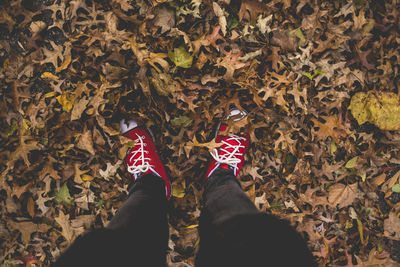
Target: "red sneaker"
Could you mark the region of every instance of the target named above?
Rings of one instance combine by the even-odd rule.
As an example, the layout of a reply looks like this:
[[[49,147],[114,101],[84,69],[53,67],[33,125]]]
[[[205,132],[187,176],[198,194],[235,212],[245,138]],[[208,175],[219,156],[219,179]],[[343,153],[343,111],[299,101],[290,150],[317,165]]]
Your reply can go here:
[[[135,180],[142,175],[152,173],[160,177],[164,180],[165,184],[167,200],[171,195],[171,184],[164,167],[159,157],[155,146],[153,142],[153,138],[147,130],[138,126],[137,122],[133,120],[127,121],[123,120],[120,122],[121,130],[121,134],[135,141],[135,145],[128,151],[127,156],[125,160],[127,165],[128,172],[132,174],[133,179]]]
[[[230,134],[226,136],[222,136],[221,133],[225,131],[228,126],[222,123],[217,131],[216,138],[216,143],[222,143],[220,147],[214,149],[211,153],[213,159],[210,164],[208,170],[206,174],[206,179],[211,176],[214,171],[219,168],[229,169],[233,171],[233,174],[237,177],[243,165],[244,161],[244,156],[248,149],[250,141],[250,137],[248,133],[242,136]],[[247,111],[241,111],[235,108],[230,110],[230,113],[225,121],[234,116],[238,116],[239,117],[233,121],[238,121],[242,119],[247,115]]]

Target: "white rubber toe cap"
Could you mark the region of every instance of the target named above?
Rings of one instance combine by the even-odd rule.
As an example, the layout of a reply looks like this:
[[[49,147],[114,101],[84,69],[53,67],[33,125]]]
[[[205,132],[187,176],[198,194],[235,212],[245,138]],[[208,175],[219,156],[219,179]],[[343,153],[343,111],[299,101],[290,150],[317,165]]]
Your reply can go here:
[[[238,117],[233,120],[235,121],[239,121],[244,118],[248,114],[247,111],[243,110],[242,111],[236,108],[232,108],[230,111],[229,115],[226,118],[226,120],[228,120],[232,117],[236,116]]]
[[[124,134],[129,131],[137,127],[138,125],[136,121],[132,120],[127,121],[124,119],[123,118],[120,122],[121,134]]]

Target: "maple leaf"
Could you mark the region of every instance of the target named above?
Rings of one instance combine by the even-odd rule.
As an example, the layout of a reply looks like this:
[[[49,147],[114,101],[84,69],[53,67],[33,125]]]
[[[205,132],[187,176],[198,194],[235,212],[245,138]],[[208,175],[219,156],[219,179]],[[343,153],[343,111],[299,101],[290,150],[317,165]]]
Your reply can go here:
[[[73,201],[73,199],[70,195],[69,190],[67,186],[67,183],[64,183],[63,185],[55,195],[54,200],[55,202],[60,203],[66,205],[72,205]]]
[[[186,47],[180,46],[182,47],[176,48],[172,51],[168,51],[168,55],[170,59],[176,66],[184,68],[189,68],[192,66],[193,56],[188,53],[185,48]]]
[[[328,199],[328,203],[334,207],[339,206],[339,208],[346,207],[352,204],[356,198],[360,196],[362,194],[361,193],[358,188],[358,183],[355,183],[350,185],[346,185],[339,183],[338,183],[329,187]]]
[[[42,266],[42,262],[32,255],[30,254],[26,255],[17,257],[17,259],[22,261],[23,263],[24,261],[25,267],[37,266],[35,265],[38,264],[40,266]]]

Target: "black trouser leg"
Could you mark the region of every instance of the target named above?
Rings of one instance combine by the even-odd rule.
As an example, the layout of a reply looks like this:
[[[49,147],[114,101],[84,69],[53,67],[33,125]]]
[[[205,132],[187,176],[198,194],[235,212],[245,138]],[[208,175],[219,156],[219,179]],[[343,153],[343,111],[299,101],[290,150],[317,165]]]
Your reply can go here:
[[[196,258],[196,266],[296,266],[315,266],[311,254],[307,248],[306,243],[300,236],[288,223],[270,215],[260,212],[242,190],[236,178],[230,170],[219,169],[207,180],[204,195],[204,205],[200,219],[200,245],[198,254]]]
[[[53,266],[161,266],[166,266],[166,254],[169,236],[167,218],[167,202],[165,190],[165,185],[162,179],[152,174],[148,174],[141,177],[136,181],[131,190],[128,198],[124,204],[116,214],[105,229],[96,230],[76,240],[60,257]]]

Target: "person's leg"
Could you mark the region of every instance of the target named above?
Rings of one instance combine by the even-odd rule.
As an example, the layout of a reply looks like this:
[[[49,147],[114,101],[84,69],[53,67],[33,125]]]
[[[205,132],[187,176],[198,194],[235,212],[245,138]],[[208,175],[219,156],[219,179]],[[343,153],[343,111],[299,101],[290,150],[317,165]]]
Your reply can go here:
[[[140,225],[144,227],[149,223],[155,222],[160,226],[156,228],[165,229],[167,224],[167,200],[165,194],[165,184],[161,178],[153,174],[147,174],[138,178],[130,190],[129,197],[121,208],[117,212],[107,226],[107,228],[113,230],[117,229],[132,228],[133,226]]]
[[[232,171],[224,169],[217,169],[207,180],[203,198],[204,205],[200,219],[200,242],[199,249],[196,259],[196,267],[203,266],[316,266],[305,242],[297,232],[285,221],[259,211],[243,191]]]
[[[237,179],[233,174],[231,170],[220,168],[215,171],[206,181],[204,194],[203,198],[204,206],[202,210],[201,219],[203,224],[218,225],[238,215],[245,215],[258,214],[259,212],[253,203],[247,196],[242,189]]]
[[[138,178],[130,191],[129,196],[123,206],[119,209],[106,228],[94,231],[78,239],[61,255],[53,266],[146,266],[166,266],[166,255],[168,244],[167,201],[165,193],[165,184],[161,178],[153,174],[147,174]]]
[[[128,151],[126,159],[127,169],[131,173],[134,184],[130,191],[128,199],[110,222],[106,228],[91,232],[76,240],[59,258],[53,266],[156,266],[166,266],[166,254],[168,243],[167,204],[171,194],[171,185],[157,152],[151,136],[147,130],[138,126],[135,121],[121,122],[121,123],[122,134],[134,141],[134,146]]]
[[[198,253],[196,257],[196,266],[315,266],[311,254],[308,250],[306,243],[300,236],[288,223],[268,214],[261,213],[243,191],[237,179],[239,173],[244,161],[244,157],[251,141],[249,135],[238,136],[230,134],[223,135],[227,126],[222,124],[216,135],[216,142],[220,142],[221,146],[212,153],[213,158],[208,169],[205,180],[205,189],[203,198],[204,204],[200,218],[200,244]],[[236,121],[241,119],[247,114],[234,109],[228,117],[237,117]]]

